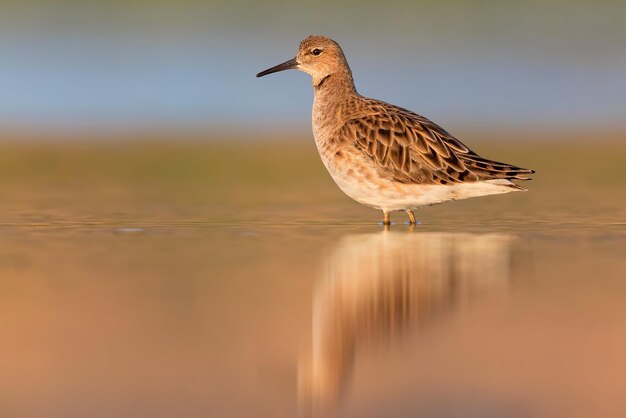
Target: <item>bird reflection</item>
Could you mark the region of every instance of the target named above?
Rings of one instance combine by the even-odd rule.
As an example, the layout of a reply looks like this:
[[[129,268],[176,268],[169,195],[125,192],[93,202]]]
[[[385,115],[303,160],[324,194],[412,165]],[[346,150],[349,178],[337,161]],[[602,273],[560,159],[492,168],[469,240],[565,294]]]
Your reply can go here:
[[[510,236],[497,234],[441,233],[426,233],[382,231],[374,234],[357,234],[343,237],[326,260],[323,275],[316,285],[313,298],[312,337],[310,352],[305,355],[299,368],[299,399],[303,414],[324,412],[335,405],[347,387],[357,351],[393,342],[403,335],[416,331],[442,314],[485,293],[506,291],[510,270]]]

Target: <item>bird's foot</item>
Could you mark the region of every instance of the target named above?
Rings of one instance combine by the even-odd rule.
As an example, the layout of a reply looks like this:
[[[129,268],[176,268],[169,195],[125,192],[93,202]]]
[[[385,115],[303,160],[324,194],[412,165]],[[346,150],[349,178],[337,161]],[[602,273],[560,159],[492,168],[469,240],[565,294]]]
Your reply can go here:
[[[384,225],[390,226],[391,224],[390,215],[390,211],[388,210],[383,210],[384,217],[383,224]]]

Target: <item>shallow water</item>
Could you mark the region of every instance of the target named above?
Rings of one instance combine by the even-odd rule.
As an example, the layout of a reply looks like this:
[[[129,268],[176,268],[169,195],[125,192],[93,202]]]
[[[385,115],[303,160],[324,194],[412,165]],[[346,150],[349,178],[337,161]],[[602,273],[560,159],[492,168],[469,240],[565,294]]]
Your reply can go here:
[[[334,188],[310,145],[240,146],[139,144],[90,146],[2,144],[0,246],[0,416],[15,417],[292,417],[297,416],[392,417],[617,417],[626,416],[626,275],[626,239],[624,145],[613,143],[589,151],[581,145],[545,145],[539,154],[520,145],[483,147],[495,155],[539,170],[527,193],[493,196],[424,209],[418,213],[423,223],[411,229],[400,214],[388,230],[379,225],[380,214],[351,202]]]

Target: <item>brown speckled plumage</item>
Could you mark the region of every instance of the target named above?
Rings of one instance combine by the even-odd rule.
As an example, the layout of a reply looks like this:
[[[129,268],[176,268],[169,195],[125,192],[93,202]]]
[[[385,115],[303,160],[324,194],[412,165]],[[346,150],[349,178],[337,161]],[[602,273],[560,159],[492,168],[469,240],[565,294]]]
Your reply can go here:
[[[478,196],[524,190],[510,180],[528,180],[534,171],[486,159],[480,156],[429,119],[402,108],[377,100],[364,97],[357,93],[349,66],[339,45],[327,37],[313,35],[302,41],[296,58],[262,73],[258,76],[290,68],[297,68],[312,75],[314,92],[313,118],[313,132],[322,160],[338,186],[352,198],[364,204],[383,210],[387,224],[390,211],[405,210],[413,223],[412,209],[446,201]]]

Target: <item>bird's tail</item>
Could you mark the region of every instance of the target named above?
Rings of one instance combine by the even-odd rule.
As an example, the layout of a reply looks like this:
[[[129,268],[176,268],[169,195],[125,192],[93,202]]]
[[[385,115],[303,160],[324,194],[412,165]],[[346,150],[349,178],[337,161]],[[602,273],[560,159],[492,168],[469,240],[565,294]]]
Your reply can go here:
[[[531,175],[536,172],[531,169],[522,168],[510,164],[502,163],[486,159],[476,155],[467,154],[458,156],[460,157],[466,166],[469,166],[471,171],[477,175],[482,180],[502,179],[511,180],[531,180]],[[523,190],[525,190],[518,186],[517,187]]]

